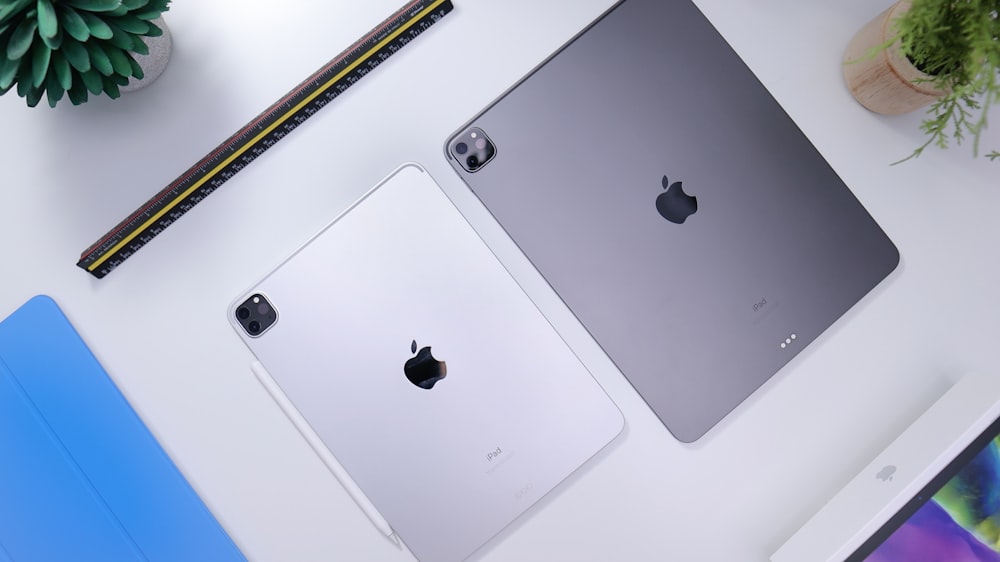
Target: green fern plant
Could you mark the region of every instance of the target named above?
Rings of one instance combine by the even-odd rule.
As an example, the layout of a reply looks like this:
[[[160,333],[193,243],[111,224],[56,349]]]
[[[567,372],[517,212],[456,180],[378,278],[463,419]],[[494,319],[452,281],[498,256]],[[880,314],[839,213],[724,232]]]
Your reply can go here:
[[[96,95],[105,94],[112,98],[120,97],[119,87],[127,84],[130,78],[142,79],[143,72],[132,54],[148,55],[148,48],[142,37],[158,37],[164,32],[152,22],[168,9],[169,0],[0,0],[0,95],[13,89],[34,108],[44,96],[52,108],[65,96],[75,105],[86,102],[90,94]]]
[[[1000,0],[913,0],[910,8],[894,22],[902,53],[919,69],[931,77],[930,82],[937,88],[948,92],[929,107],[920,129],[928,136],[926,142],[915,150],[910,158],[918,156],[931,144],[947,149],[951,141],[959,144],[971,137],[974,154],[978,154],[980,137],[987,126],[987,115],[990,107],[1000,102]],[[1000,152],[992,150],[986,156],[992,160],[1000,159]]]

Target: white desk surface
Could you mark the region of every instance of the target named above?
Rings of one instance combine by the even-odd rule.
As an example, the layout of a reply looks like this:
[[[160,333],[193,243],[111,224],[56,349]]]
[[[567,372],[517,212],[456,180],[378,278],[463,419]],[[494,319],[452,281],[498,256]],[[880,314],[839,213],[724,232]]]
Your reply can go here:
[[[81,251],[215,146],[401,5],[401,0],[329,1],[288,0],[270,7],[233,0],[175,2],[166,17],[175,41],[172,60],[157,84],[115,102],[97,97],[83,106],[29,109],[13,92],[0,98],[0,317],[37,293],[55,297],[156,436],[247,556],[256,560],[411,560],[410,556],[381,537],[295,431],[250,372],[248,353],[224,317],[228,302],[398,164],[411,159],[425,165],[565,335],[627,417],[624,435],[479,553],[482,560],[763,560],[965,370],[1000,371],[1000,181],[1000,163],[972,159],[968,146],[927,153],[915,162],[889,166],[921,142],[920,114],[891,118],[871,114],[853,102],[840,78],[840,53],[855,31],[890,1],[696,0],[699,5],[859,197],[898,246],[903,258],[898,270],[696,445],[676,442],[448,167],[441,146],[449,134],[612,4],[612,0],[455,0],[456,10],[244,170],[102,281],[74,266]],[[1000,128],[983,139],[987,146],[1000,147]]]

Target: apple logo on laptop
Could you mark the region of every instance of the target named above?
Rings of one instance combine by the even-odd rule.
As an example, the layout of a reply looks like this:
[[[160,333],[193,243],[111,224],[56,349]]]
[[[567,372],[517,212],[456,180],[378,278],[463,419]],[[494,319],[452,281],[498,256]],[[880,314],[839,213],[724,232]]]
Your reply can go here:
[[[684,223],[686,219],[697,211],[697,198],[686,194],[683,190],[682,182],[675,182],[671,184],[665,175],[662,180],[662,186],[665,191],[658,196],[656,200],[656,208],[660,215],[669,221],[678,224]]]
[[[446,362],[435,359],[432,354],[429,346],[424,347],[417,351],[417,344],[415,340],[411,343],[411,351],[415,356],[407,360],[404,366],[404,372],[407,379],[416,386],[425,389],[431,389],[437,382],[446,377],[447,371]]]
[[[875,477],[883,482],[891,481],[893,476],[898,468],[893,465],[887,465],[880,470]]]

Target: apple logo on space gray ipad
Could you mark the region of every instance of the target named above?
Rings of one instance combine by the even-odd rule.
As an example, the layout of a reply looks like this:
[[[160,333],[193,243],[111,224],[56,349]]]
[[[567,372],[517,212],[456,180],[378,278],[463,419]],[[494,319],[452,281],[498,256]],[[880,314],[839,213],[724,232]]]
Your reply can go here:
[[[678,224],[684,223],[687,218],[697,212],[698,207],[697,202],[697,198],[686,194],[683,189],[682,182],[675,182],[671,184],[666,175],[662,177],[662,186],[665,191],[658,196],[656,200],[656,208],[660,215],[669,221]]]
[[[417,344],[415,340],[411,343],[411,351],[415,356],[407,360],[404,366],[404,372],[407,379],[416,386],[429,390],[439,381],[446,377],[447,371],[446,362],[435,359],[432,354],[430,346],[426,346],[417,351]]]

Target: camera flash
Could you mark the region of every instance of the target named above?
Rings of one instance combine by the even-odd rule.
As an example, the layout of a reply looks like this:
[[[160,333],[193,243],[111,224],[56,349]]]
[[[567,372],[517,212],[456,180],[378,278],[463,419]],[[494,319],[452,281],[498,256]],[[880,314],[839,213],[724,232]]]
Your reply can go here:
[[[253,299],[253,303],[255,304],[259,304],[260,302],[260,298],[255,296]]]
[[[472,137],[470,138],[476,139],[478,136],[476,132],[471,132],[470,136]]]

